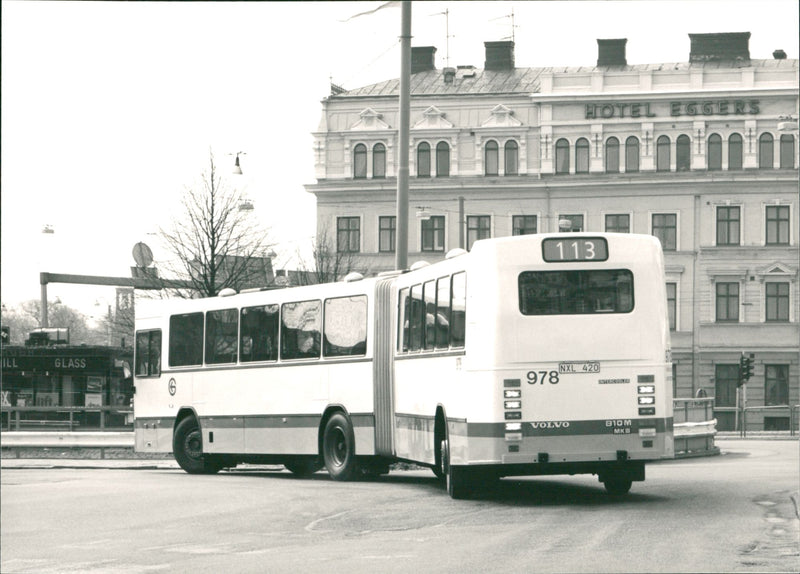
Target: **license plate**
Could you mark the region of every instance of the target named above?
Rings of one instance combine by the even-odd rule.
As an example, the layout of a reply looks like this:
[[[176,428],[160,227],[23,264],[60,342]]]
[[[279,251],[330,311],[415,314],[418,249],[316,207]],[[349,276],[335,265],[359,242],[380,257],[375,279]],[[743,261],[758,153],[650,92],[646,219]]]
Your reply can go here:
[[[559,374],[575,374],[600,373],[600,365],[599,361],[586,361],[584,362],[565,362],[559,363]]]

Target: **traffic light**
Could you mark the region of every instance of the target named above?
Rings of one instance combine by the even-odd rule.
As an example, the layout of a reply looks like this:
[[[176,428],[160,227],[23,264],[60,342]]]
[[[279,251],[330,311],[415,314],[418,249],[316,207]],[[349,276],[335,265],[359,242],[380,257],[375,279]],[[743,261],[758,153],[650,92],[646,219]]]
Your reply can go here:
[[[752,377],[753,373],[753,368],[754,354],[752,353],[746,356],[743,352],[740,357],[739,368],[739,383],[740,385],[748,381]]]

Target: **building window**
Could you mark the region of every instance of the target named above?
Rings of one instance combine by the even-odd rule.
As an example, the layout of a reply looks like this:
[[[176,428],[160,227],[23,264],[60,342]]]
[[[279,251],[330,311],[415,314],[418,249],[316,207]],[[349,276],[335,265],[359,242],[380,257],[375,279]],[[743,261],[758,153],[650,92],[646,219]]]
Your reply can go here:
[[[765,284],[766,321],[771,322],[785,322],[789,321],[789,296],[790,286],[788,282],[769,282]]]
[[[450,173],[450,148],[447,142],[438,142],[436,149],[436,171],[437,177],[449,177]]]
[[[381,143],[377,143],[373,148],[373,178],[386,178],[386,147]]]
[[[789,405],[789,386],[788,382],[789,378],[789,365],[765,365],[765,406]]]
[[[556,143],[556,153],[555,157],[556,161],[556,174],[568,174],[570,169],[569,146],[568,140],[561,138]]]
[[[794,169],[795,149],[795,140],[793,135],[789,134],[782,134],[780,138],[780,169]]]
[[[605,159],[605,169],[606,173],[618,173],[619,171],[620,160],[619,153],[619,140],[615,137],[611,137],[606,140]]]
[[[584,220],[583,215],[579,214],[570,214],[568,215],[559,215],[559,226],[561,232],[579,232],[583,231]],[[561,223],[562,221],[570,223],[569,228],[565,227],[561,229]]]
[[[691,160],[691,144],[690,139],[687,135],[683,134],[676,139],[676,167],[677,171],[686,171],[690,170]]]
[[[722,137],[718,134],[713,134],[709,136],[707,144],[707,169],[710,171],[722,170]]]
[[[490,216],[467,216],[467,249],[470,250],[475,241],[490,238]]]
[[[676,321],[677,299],[677,283],[666,283],[667,298],[667,302],[669,325],[669,329],[673,331],[676,330]]]
[[[716,244],[719,246],[738,246],[740,243],[740,207],[736,206],[717,206],[716,229]]]
[[[356,253],[360,251],[360,221],[359,217],[337,217],[337,251],[341,253]]]
[[[675,251],[677,248],[677,214],[652,214],[652,234],[658,238],[661,242],[663,251]]]
[[[759,139],[759,168],[764,169],[772,169],[774,166],[774,137],[769,133],[763,133]]]
[[[363,144],[357,144],[354,149],[354,178],[358,179],[367,177],[367,147]]]
[[[718,282],[716,285],[716,322],[739,322],[739,283],[735,282]]]
[[[485,175],[490,176],[496,176],[499,172],[499,150],[497,142],[492,139],[485,144]]]
[[[422,142],[418,145],[417,152],[417,177],[431,177],[431,160],[430,145],[426,142]]]
[[[512,219],[512,236],[535,234],[537,233],[537,216],[515,215]]]
[[[789,206],[766,206],[766,245],[789,245]]]
[[[629,233],[630,231],[630,214],[607,214],[605,217],[605,228],[606,232]]]
[[[728,170],[741,170],[743,167],[743,143],[742,136],[736,132],[730,135],[728,143]]]
[[[518,175],[518,146],[517,142],[513,140],[510,140],[506,142],[504,150],[504,157],[505,175]]]
[[[590,150],[589,141],[585,138],[581,138],[576,141],[575,149],[576,159],[575,157],[576,169],[576,173],[589,173],[589,148]]]
[[[739,372],[739,364],[719,364],[715,366],[715,398],[714,405],[718,407],[736,407],[736,392],[738,384]]]
[[[625,158],[626,163],[625,166],[626,173],[632,173],[639,172],[639,159],[640,155],[639,146],[639,140],[635,136],[631,136],[626,139]]]
[[[444,238],[445,220],[444,216],[433,216],[426,220],[421,221],[421,233],[422,237],[421,248],[422,252],[439,252],[444,251]]]
[[[379,252],[395,252],[396,221],[396,216],[381,216],[379,219]]]
[[[657,171],[670,171],[670,141],[668,136],[662,135],[657,139],[657,163],[656,167]]]

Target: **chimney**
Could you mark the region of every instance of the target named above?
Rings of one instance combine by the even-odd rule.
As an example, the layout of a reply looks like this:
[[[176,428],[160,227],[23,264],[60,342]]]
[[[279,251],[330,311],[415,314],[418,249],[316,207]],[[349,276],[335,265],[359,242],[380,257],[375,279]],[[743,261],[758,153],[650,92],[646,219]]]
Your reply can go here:
[[[623,66],[627,65],[626,56],[626,47],[627,39],[597,39],[598,47],[598,55],[597,66],[605,66],[616,65]]]
[[[410,73],[413,74],[431,70],[435,70],[435,57],[436,47],[432,46],[426,46],[422,47],[411,47],[411,68]]]
[[[514,41],[495,41],[491,42],[484,42],[485,48],[486,59],[484,67],[487,70],[512,70],[515,68],[514,45]]]
[[[691,47],[689,62],[723,61],[728,60],[750,60],[749,48],[750,31],[741,33],[721,33],[699,34],[689,34]]]
[[[787,55],[783,49],[777,49],[772,54],[774,59],[786,59]]]

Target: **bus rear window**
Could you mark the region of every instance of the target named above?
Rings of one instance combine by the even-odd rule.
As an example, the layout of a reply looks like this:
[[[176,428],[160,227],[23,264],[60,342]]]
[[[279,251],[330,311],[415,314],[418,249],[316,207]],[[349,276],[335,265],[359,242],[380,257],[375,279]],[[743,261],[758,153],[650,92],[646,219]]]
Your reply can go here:
[[[617,313],[627,313],[633,310],[633,276],[631,271],[623,269],[607,270],[530,271],[521,273],[518,280],[519,298],[519,307],[523,315],[567,315]]]

